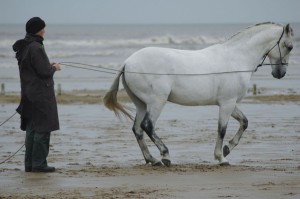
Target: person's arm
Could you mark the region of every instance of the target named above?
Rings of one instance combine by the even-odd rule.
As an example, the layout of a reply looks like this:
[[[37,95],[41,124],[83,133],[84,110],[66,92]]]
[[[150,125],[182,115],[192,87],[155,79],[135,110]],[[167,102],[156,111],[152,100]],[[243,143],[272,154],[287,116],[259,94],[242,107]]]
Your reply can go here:
[[[51,63],[52,66],[55,67],[56,71],[57,71],[61,70],[60,65],[59,63]]]
[[[60,70],[60,68],[59,64],[55,64],[55,63],[51,65],[45,51],[42,46],[40,46],[34,45],[33,47],[32,45],[31,56],[31,62],[33,67],[37,73],[37,75],[41,77],[42,78],[52,78],[56,70]]]

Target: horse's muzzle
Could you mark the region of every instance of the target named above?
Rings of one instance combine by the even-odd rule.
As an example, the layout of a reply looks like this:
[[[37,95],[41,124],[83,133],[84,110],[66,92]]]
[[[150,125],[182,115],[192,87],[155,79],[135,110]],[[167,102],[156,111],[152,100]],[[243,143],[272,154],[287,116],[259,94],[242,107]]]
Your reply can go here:
[[[272,76],[275,78],[280,79],[284,77],[286,73],[287,72],[283,72],[279,71],[280,72],[275,72],[277,73],[272,72]]]

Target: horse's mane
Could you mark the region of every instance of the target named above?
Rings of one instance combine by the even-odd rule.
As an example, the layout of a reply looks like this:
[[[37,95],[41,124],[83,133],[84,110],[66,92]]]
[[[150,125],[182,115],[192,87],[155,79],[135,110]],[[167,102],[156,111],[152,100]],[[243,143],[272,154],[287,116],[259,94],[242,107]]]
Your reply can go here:
[[[282,27],[283,25],[278,23],[272,22],[261,22],[263,23],[258,23],[250,26],[238,32],[231,36],[228,40],[230,40],[240,34],[246,31],[247,30],[251,29],[251,28],[263,25],[275,25],[280,26]]]

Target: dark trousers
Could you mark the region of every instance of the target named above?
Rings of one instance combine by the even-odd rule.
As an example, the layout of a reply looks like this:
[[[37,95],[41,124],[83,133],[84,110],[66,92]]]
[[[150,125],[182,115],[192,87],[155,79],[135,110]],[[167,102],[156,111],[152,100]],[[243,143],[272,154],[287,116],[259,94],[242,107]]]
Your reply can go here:
[[[26,133],[25,148],[26,146],[25,155],[25,168],[43,168],[47,166],[47,157],[49,153],[50,133],[51,132],[35,132],[33,129],[33,123],[29,122],[26,129]]]

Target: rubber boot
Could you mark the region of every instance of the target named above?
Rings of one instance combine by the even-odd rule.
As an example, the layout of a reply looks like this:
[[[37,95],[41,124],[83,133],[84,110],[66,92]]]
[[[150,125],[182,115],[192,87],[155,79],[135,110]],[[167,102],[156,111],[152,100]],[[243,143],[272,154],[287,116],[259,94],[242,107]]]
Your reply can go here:
[[[33,124],[29,123],[26,128],[25,148],[25,162],[24,160],[25,166],[25,172],[31,172],[32,170],[32,155],[34,140],[34,131],[32,129],[32,125]]]
[[[35,169],[41,169],[47,167],[47,157],[49,153],[50,134],[51,133],[39,133],[35,132],[34,138],[34,142],[32,152],[32,168]]]

